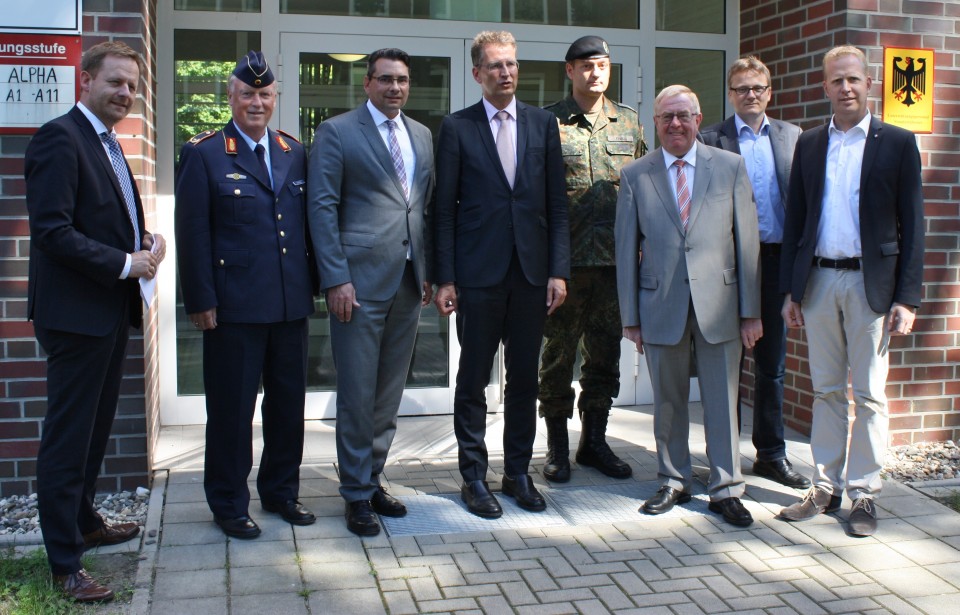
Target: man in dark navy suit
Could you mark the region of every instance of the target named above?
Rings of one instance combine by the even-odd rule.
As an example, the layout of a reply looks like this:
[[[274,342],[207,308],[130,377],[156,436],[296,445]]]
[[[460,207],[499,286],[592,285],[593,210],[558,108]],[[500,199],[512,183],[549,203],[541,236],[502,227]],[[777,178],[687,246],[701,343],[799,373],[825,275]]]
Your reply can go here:
[[[527,475],[535,436],[539,354],[545,318],[564,302],[569,274],[569,232],[563,161],[557,119],[552,113],[519,102],[515,97],[519,69],[514,38],[509,32],[482,32],[475,37],[471,50],[474,78],[482,86],[483,98],[477,104],[445,117],[440,128],[437,158],[435,270],[438,287],[435,304],[442,315],[457,311],[457,329],[461,350],[454,403],[455,432],[458,440],[460,471],[464,482],[460,493],[469,510],[480,517],[495,518],[503,514],[499,503],[490,492],[485,481],[488,464],[485,442],[486,410],[485,391],[499,343],[503,340],[506,371],[504,410],[504,440],[505,466],[501,490],[528,511],[544,511],[546,503]]]
[[[127,45],[115,42],[98,44],[86,51],[81,62],[79,103],[66,114],[42,126],[28,146],[25,158],[26,196],[31,235],[28,301],[28,316],[33,320],[36,337],[47,356],[47,410],[37,462],[38,503],[44,542],[55,584],[68,596],[80,602],[111,600],[113,592],[93,579],[81,568],[80,558],[87,547],[128,541],[140,532],[137,523],[107,524],[92,507],[96,485],[117,405],[130,326],[139,327],[143,316],[137,279],[153,279],[166,251],[163,237],[146,232],[140,196],[113,129],[133,108],[143,69],[142,57]]]
[[[303,146],[290,135],[267,128],[276,103],[275,79],[261,52],[251,52],[239,60],[227,87],[232,119],[221,131],[206,131],[183,146],[176,184],[176,228],[178,263],[185,309],[193,325],[204,333],[203,367],[207,414],[204,489],[216,522],[229,537],[255,538],[261,531],[248,514],[250,496],[246,481],[252,466],[252,421],[262,379],[263,399],[261,408],[264,445],[256,484],[263,509],[299,526],[315,522],[315,517],[298,502],[299,474],[303,446],[308,326],[307,318],[313,311],[313,288],[305,218],[306,161]]]
[[[754,394],[752,439],[756,452],[753,473],[794,488],[808,488],[811,482],[794,470],[787,458],[782,410],[785,369],[786,329],[781,313],[783,298],[779,288],[780,258],[788,185],[795,146],[801,130],[795,125],[769,117],[765,112],[772,95],[770,70],[757,57],[749,56],[735,60],[727,72],[728,98],[736,113],[724,121],[702,129],[701,134],[706,144],[739,154],[743,157],[751,183],[757,210],[761,260],[761,318],[763,334],[752,351],[754,366]],[[741,405],[738,398],[738,420]]]

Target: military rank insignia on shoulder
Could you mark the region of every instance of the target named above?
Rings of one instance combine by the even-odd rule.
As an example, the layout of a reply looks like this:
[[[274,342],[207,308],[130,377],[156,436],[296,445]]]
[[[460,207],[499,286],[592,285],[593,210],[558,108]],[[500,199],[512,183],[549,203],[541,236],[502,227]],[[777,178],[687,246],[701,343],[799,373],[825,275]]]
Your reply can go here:
[[[276,132],[298,143],[300,142],[296,137],[289,133],[285,131],[278,129],[277,128]]]
[[[615,105],[619,107],[634,112],[632,113],[637,113],[636,110],[631,107],[630,106],[618,101],[612,101]]]
[[[209,138],[215,135],[217,131],[211,129],[198,134],[191,138],[188,143],[192,145],[196,145]]]

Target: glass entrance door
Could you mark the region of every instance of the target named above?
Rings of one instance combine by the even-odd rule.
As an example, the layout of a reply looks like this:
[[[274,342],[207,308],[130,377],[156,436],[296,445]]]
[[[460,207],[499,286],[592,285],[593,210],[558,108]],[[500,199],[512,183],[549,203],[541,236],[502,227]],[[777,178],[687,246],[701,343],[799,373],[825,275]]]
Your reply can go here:
[[[461,40],[364,37],[327,35],[283,34],[281,38],[282,74],[279,121],[281,128],[299,136],[306,147],[310,148],[317,125],[327,119],[355,108],[367,99],[363,86],[367,54],[381,47],[399,47],[411,55],[411,82],[409,99],[403,113],[429,127],[436,138],[443,117],[462,101],[463,75],[460,71],[463,49]],[[439,315],[431,304],[424,308],[420,320],[415,348],[400,409],[402,415],[452,413],[452,396],[459,351],[455,335],[450,336],[454,321]],[[330,315],[322,297],[317,300],[316,311],[310,322],[307,419],[334,418],[336,379],[329,334]]]

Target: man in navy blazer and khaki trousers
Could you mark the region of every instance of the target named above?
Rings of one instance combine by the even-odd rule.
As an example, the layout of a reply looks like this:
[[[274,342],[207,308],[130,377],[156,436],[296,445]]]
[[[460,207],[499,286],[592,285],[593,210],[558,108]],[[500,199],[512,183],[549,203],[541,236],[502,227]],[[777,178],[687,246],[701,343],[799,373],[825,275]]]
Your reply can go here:
[[[81,567],[80,558],[86,548],[130,540],[140,531],[136,523],[106,524],[93,507],[96,485],[118,401],[129,328],[141,326],[142,309],[137,278],[153,279],[166,251],[163,237],[146,232],[140,196],[112,129],[133,108],[144,64],[139,54],[123,43],[101,43],[86,51],[81,62],[79,103],[66,114],[42,126],[28,146],[25,158],[26,196],[31,235],[28,300],[28,315],[33,321],[37,339],[47,355],[47,410],[37,462],[38,501],[44,541],[55,584],[68,596],[80,602],[110,600],[114,593],[91,578]]]
[[[798,140],[791,177],[782,255],[781,290],[786,293],[783,314],[788,327],[805,327],[814,397],[811,446],[814,465],[813,486],[803,499],[779,512],[782,519],[800,521],[839,509],[844,488],[853,501],[846,531],[853,536],[869,536],[878,529],[874,499],[879,495],[889,419],[885,393],[891,334],[910,333],[922,295],[924,237],[921,162],[914,134],[880,121],[870,114],[866,103],[871,84],[865,54],[854,46],[841,46],[828,51],[823,60],[824,90],[835,112],[830,123],[806,132]],[[848,374],[852,381],[855,417],[850,431],[847,392]]]
[[[455,432],[458,440],[460,470],[464,483],[460,494],[471,513],[488,518],[500,517],[502,508],[485,483],[488,461],[484,440],[487,410],[484,393],[499,343],[503,340],[506,371],[504,410],[504,441],[505,463],[502,491],[527,510],[544,511],[546,502],[536,490],[528,474],[537,420],[538,368],[541,339],[546,316],[564,302],[569,274],[569,233],[564,173],[556,116],[515,99],[518,71],[515,40],[509,32],[482,32],[475,37],[471,50],[474,77],[483,90],[481,102],[444,118],[440,131],[437,159],[436,220],[436,305],[441,314],[457,313],[457,329],[461,350],[454,404]]]

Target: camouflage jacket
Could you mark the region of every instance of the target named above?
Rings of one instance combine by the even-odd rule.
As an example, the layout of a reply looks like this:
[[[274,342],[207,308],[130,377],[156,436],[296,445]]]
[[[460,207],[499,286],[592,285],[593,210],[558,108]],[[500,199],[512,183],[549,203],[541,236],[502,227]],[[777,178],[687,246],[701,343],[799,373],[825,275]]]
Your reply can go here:
[[[642,127],[634,110],[605,97],[603,108],[593,128],[588,124],[581,110],[572,96],[544,108],[558,116],[564,162],[571,237],[571,266],[615,266],[614,228],[620,171],[623,166],[646,153]]]

